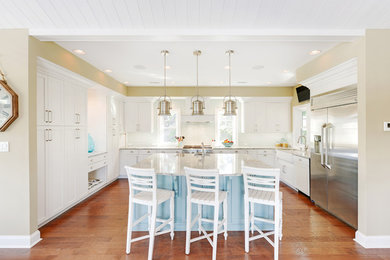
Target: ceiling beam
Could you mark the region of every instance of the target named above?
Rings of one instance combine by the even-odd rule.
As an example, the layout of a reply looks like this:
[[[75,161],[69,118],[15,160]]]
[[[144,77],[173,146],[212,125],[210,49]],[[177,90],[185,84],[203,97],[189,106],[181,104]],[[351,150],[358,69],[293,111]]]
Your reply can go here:
[[[56,29],[30,29],[30,34],[42,41],[161,41],[171,42],[184,41],[268,41],[272,42],[279,41],[289,41],[328,42],[350,42],[354,40],[358,37],[364,35],[364,30],[231,30],[227,31],[221,30],[216,31],[212,30],[192,31],[164,30],[140,30],[142,31],[117,29],[111,30],[102,30],[80,29],[76,30]]]

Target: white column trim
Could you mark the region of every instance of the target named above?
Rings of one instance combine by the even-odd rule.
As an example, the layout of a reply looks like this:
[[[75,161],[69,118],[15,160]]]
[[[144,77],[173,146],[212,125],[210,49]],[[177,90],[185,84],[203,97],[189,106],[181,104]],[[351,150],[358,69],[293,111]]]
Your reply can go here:
[[[365,248],[390,248],[390,236],[367,236],[356,230],[354,242],[355,241]]]
[[[42,240],[40,236],[40,231],[38,230],[33,233],[29,235],[23,236],[12,235],[10,236],[0,236],[0,248],[30,248],[32,247],[40,241]]]
[[[324,93],[355,84],[357,84],[358,78],[357,58],[354,58],[338,65],[307,79],[300,82],[299,83],[309,88],[311,92],[311,96],[315,96]]]

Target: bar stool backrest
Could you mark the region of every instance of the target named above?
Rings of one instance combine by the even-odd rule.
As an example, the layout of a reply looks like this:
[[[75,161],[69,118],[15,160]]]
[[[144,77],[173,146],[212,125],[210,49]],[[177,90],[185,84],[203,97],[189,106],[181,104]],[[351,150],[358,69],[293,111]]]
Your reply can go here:
[[[251,190],[266,191],[275,192],[275,201],[278,201],[279,197],[279,189],[280,173],[280,169],[274,168],[257,168],[244,166],[242,169],[244,184],[245,194],[247,195],[250,189]]]
[[[129,186],[130,196],[133,196],[135,191],[141,191],[152,192],[153,194],[153,201],[157,201],[156,198],[157,184],[156,179],[156,175],[154,171],[154,169],[147,169],[135,168],[127,166],[125,166],[126,174],[127,172]]]
[[[187,193],[190,198],[193,191],[195,191],[215,193],[215,201],[218,202],[219,186],[219,173],[218,169],[199,169],[184,167],[185,173],[186,173]]]

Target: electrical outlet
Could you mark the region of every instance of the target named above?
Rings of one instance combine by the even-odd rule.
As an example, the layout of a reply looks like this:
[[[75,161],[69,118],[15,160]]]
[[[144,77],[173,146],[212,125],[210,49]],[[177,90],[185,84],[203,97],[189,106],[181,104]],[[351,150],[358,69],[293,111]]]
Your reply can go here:
[[[9,143],[7,142],[0,142],[0,152],[9,152]]]

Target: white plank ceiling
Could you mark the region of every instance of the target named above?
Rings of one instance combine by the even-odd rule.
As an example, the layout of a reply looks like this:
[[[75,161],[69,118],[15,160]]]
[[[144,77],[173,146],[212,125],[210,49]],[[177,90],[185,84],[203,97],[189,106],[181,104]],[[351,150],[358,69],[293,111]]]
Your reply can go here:
[[[223,52],[229,48],[237,51],[233,58],[233,84],[250,86],[265,85],[269,86],[278,85],[283,86],[296,84],[295,71],[298,67],[315,57],[307,54],[312,50],[325,51],[339,43],[353,40],[357,37],[363,35],[366,28],[390,28],[390,0],[195,0],[0,0],[1,13],[0,18],[0,28],[30,28],[30,33],[41,40],[55,41],[68,50],[83,49],[87,54],[79,56],[101,70],[111,69],[113,77],[131,86],[153,86],[162,84],[162,59],[159,53],[162,48],[172,51],[168,61],[171,68],[168,73],[170,85],[191,86],[195,84],[195,62],[192,52],[195,48],[204,51],[200,59],[200,84],[212,86],[226,85],[227,73],[226,69],[227,59]]]

